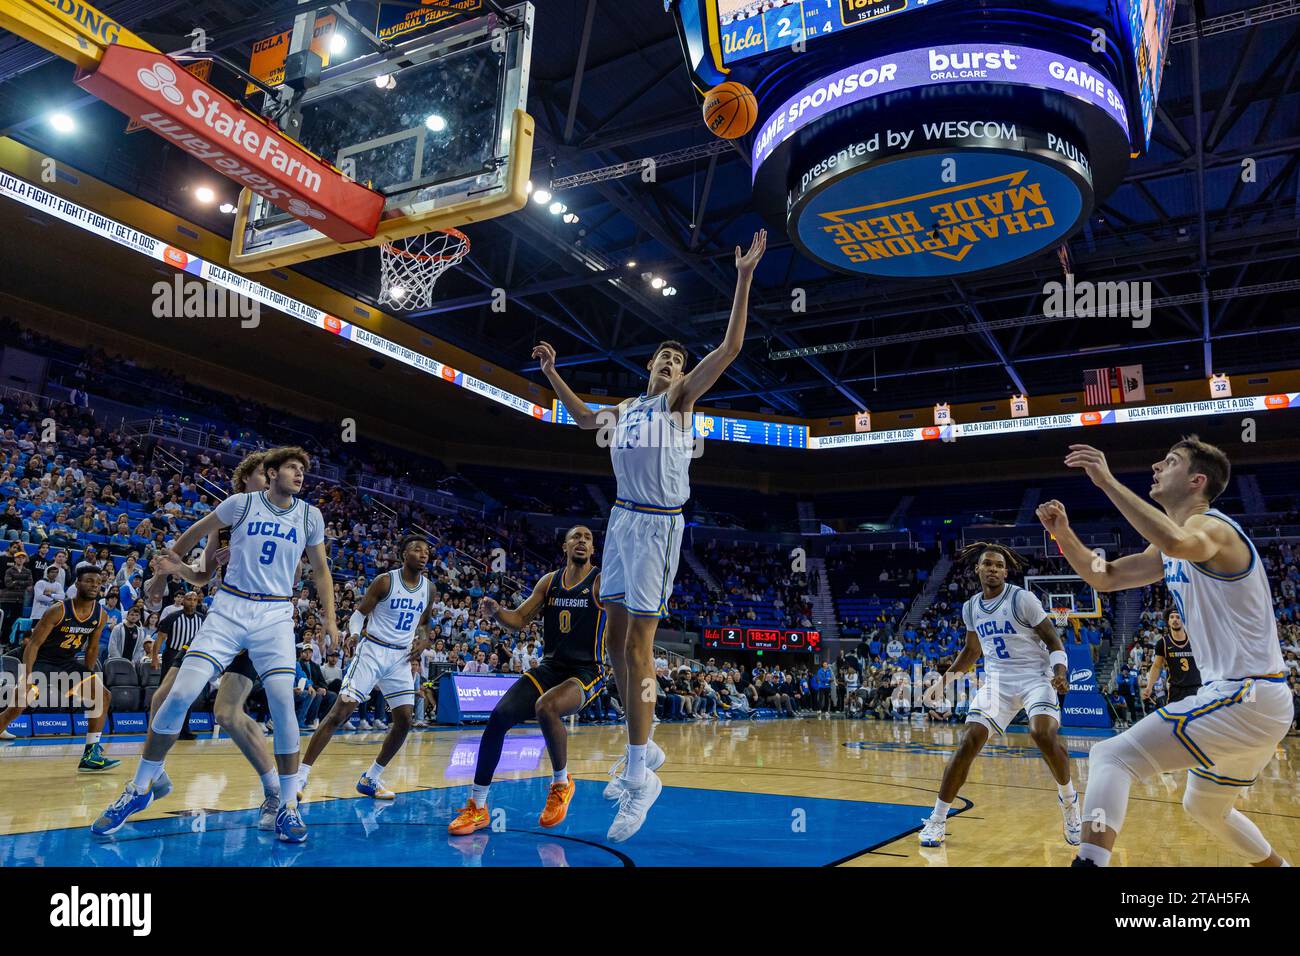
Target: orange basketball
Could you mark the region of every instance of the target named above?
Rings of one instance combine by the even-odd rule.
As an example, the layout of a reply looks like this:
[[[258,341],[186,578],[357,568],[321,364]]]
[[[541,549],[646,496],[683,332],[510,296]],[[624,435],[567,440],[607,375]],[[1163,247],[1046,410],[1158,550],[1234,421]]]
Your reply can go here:
[[[703,105],[704,120],[710,132],[723,139],[736,139],[748,133],[753,127],[757,118],[757,102],[753,92],[742,84],[728,81],[709,91]]]

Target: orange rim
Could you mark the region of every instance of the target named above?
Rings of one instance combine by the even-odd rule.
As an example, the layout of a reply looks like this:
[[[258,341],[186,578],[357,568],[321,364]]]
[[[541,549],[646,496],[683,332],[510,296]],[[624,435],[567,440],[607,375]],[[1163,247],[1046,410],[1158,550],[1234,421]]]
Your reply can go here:
[[[452,238],[460,240],[461,246],[457,252],[449,254],[428,255],[408,252],[391,243],[386,245],[386,251],[390,254],[422,262],[435,261],[458,261],[468,254],[471,244],[468,236],[456,229],[450,228],[438,231]]]

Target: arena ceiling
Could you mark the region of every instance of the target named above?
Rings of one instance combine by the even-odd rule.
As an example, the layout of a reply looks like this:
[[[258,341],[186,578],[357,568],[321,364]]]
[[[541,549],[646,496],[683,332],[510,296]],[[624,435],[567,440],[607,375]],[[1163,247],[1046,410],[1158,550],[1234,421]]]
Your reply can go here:
[[[774,240],[756,279],[747,347],[710,404],[810,417],[841,414],[858,407],[882,409],[1079,389],[1083,368],[1142,362],[1149,382],[1300,366],[1300,203],[1300,1],[1199,0],[1179,3],[1151,151],[1133,162],[1124,182],[1069,244],[1078,279],[1150,282],[1159,301],[1149,329],[1134,329],[1126,319],[1042,323],[1042,285],[1062,275],[1052,253],[997,274],[921,285],[832,274],[798,255],[788,242]],[[702,124],[672,21],[659,1],[535,0],[537,23],[529,107],[537,122],[534,181],[572,184],[556,191],[582,221],[568,226],[534,203],[510,217],[466,228],[474,243],[470,261],[441,279],[434,308],[407,320],[500,366],[536,376],[527,354],[538,337],[552,340],[575,387],[621,396],[641,389],[647,352],[664,337],[680,338],[699,354],[719,339],[731,304],[733,249],[764,224],[752,210],[747,153],[711,137]],[[229,234],[232,219],[194,201],[191,187],[204,167],[149,134],[125,135],[122,116],[71,85],[72,66],[14,36],[0,35],[0,132],[208,229]],[[231,0],[118,0],[99,7],[163,49],[181,49],[195,24],[207,30],[211,50],[246,65],[252,42],[291,24],[294,4]],[[302,265],[298,270],[345,293],[374,303],[379,285],[378,253],[370,249]],[[600,179],[591,172],[659,156],[658,180],[647,184],[637,175]],[[75,110],[85,129],[74,141],[56,136],[44,120],[53,109]],[[645,271],[663,276],[679,293],[664,298],[640,278]],[[504,314],[491,310],[493,288],[507,289],[510,305]],[[807,312],[791,314],[794,288],[806,292]],[[1243,160],[1254,160],[1255,182],[1242,181]],[[1199,301],[1202,277],[1212,296],[1204,312]],[[837,348],[816,356],[797,353],[826,344]]]

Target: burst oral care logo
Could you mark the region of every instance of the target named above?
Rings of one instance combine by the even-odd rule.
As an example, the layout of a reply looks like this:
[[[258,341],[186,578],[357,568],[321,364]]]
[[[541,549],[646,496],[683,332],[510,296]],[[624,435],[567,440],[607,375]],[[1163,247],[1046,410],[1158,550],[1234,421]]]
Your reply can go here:
[[[75,884],[68,893],[56,893],[51,898],[50,925],[57,928],[116,927],[131,927],[134,937],[148,936],[151,931],[151,893],[82,893]]]

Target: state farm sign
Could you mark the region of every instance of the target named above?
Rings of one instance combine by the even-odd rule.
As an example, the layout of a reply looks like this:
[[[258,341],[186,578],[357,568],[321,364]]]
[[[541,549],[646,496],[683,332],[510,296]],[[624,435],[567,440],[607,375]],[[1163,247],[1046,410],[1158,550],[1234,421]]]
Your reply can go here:
[[[94,72],[78,72],[76,84],[179,146],[221,174],[256,193],[337,242],[352,242],[374,237],[384,205],[383,197],[346,177],[216,89],[193,76],[163,54],[111,44]]]

